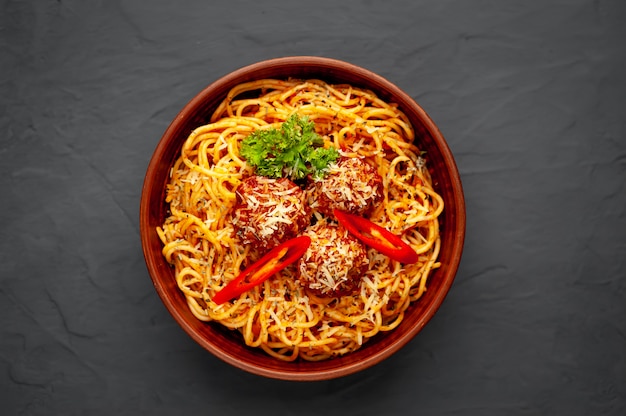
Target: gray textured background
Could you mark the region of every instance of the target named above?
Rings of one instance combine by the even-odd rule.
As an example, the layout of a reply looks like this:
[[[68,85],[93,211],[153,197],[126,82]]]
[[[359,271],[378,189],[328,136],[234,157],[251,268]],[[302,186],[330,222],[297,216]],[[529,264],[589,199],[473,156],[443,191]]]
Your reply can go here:
[[[624,415],[626,399],[625,334],[626,180],[626,1],[522,1],[228,1],[0,1],[0,406],[3,415],[94,414],[192,414],[358,415],[407,414],[446,415]],[[143,176],[156,142],[181,107],[206,85],[234,69],[266,58],[306,54],[339,58],[370,69],[402,87],[422,105],[440,127],[457,160],[466,192],[468,223],[464,257],[452,291],[431,323],[397,355],[366,371],[343,379],[305,384],[264,379],[230,367],[200,348],[176,325],[153,290],[142,256],[138,226],[138,208]]]

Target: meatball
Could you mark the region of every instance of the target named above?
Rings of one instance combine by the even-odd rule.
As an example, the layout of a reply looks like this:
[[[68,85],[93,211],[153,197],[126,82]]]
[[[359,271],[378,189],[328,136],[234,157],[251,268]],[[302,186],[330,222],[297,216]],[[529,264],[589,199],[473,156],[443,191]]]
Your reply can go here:
[[[314,180],[307,189],[307,197],[312,209],[316,210],[327,216],[332,217],[332,213],[335,208],[358,215],[368,215],[382,199],[382,179],[376,169],[360,158],[341,157],[338,162],[330,165],[326,174],[323,178]]]
[[[252,176],[243,180],[236,191],[237,197],[237,202],[234,209],[233,222],[236,232],[244,244],[254,244],[264,251],[300,234],[310,223],[310,209],[306,203],[305,194],[301,188],[289,179],[283,178],[275,179],[259,176]]]
[[[345,228],[337,224],[320,221],[306,230],[305,234],[311,237],[311,245],[299,260],[297,265],[299,276],[298,281],[303,286],[319,296],[326,297],[333,297],[351,294],[358,290],[362,275],[369,269],[369,261],[366,248],[360,241],[351,236]]]

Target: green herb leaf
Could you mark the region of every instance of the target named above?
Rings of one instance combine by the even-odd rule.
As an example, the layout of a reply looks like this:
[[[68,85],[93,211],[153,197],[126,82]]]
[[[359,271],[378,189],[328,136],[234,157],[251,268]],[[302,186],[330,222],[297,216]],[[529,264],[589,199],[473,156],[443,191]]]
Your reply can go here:
[[[274,178],[287,177],[293,180],[301,179],[312,173],[317,178],[323,175],[323,170],[339,157],[339,152],[333,147],[327,149],[323,147],[323,140],[315,131],[315,125],[306,116],[301,117],[294,113],[281,126],[280,130],[274,128],[257,130],[243,140],[241,145],[240,154],[251,166],[255,167],[257,174]]]

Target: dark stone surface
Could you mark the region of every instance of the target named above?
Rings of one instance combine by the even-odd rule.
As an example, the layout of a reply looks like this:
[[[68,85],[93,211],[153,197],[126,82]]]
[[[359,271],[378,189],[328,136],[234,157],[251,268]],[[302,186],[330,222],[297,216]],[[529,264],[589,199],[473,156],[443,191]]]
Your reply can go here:
[[[193,414],[375,415],[404,413],[434,415],[624,415],[626,399],[625,332],[626,180],[626,3],[619,1],[399,1],[319,2],[25,1],[5,0],[0,2],[0,403],[4,415],[97,414]],[[199,90],[231,70],[266,58],[309,54],[343,59],[381,74],[413,95],[440,127],[457,159],[466,192],[468,224],[464,256],[454,287],[436,316],[416,338],[392,358],[359,374],[326,382],[294,383],[261,378],[228,366],[197,346],[175,323],[161,303],[146,272],[139,239],[138,210],[144,171],[158,139],[180,108]]]

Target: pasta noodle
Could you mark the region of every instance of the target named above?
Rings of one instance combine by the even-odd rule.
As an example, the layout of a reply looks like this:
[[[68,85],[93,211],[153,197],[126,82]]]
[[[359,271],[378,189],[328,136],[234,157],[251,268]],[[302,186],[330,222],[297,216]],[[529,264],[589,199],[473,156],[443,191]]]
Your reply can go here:
[[[179,157],[172,166],[166,192],[169,215],[157,231],[163,244],[163,255],[174,268],[177,284],[186,299],[192,313],[202,321],[213,321],[240,332],[246,345],[263,349],[266,353],[281,360],[323,360],[355,351],[376,334],[394,329],[402,322],[406,309],[426,292],[429,273],[440,265],[438,258],[440,241],[438,217],[444,208],[443,200],[434,189],[423,157],[414,141],[414,131],[407,118],[394,104],[385,102],[370,91],[347,85],[331,85],[319,80],[281,80],[267,79],[241,84],[232,89],[206,124],[195,129],[185,141]],[[297,282],[296,267],[289,267],[235,299],[219,305],[212,302],[212,296],[263,254],[250,245],[242,245],[233,227],[232,218],[238,184],[255,172],[239,154],[239,146],[242,140],[257,129],[277,127],[295,112],[309,118],[327,146],[335,146],[343,156],[360,157],[376,168],[383,181],[382,202],[375,207],[368,219],[401,236],[420,255],[417,263],[405,265],[393,260],[371,248],[367,249],[369,267],[356,294],[337,298],[321,297],[307,291]],[[312,215],[320,218],[322,214],[313,210]]]

